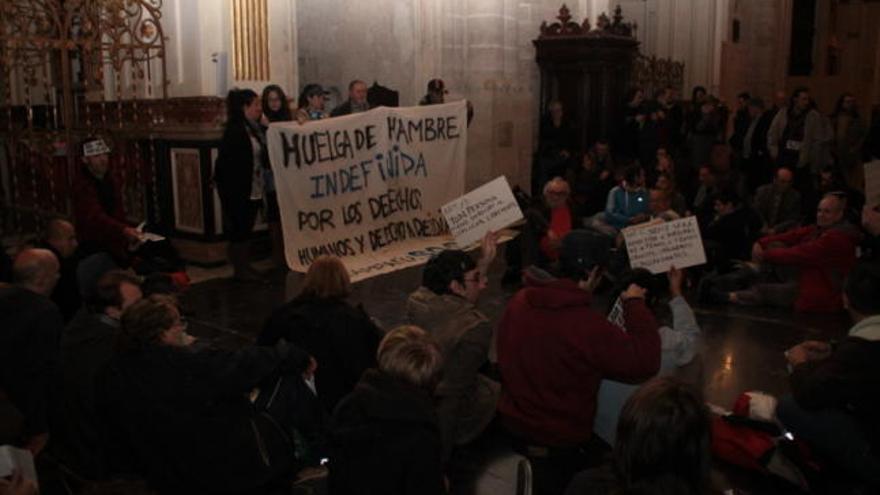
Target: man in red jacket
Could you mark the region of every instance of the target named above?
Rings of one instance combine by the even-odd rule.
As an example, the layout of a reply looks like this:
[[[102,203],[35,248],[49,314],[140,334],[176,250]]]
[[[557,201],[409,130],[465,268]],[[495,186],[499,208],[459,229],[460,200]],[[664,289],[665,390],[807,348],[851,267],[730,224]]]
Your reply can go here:
[[[86,254],[101,251],[109,252],[119,263],[127,264],[128,250],[130,245],[140,243],[142,234],[127,223],[121,193],[121,186],[115,176],[110,172],[109,159],[110,149],[101,138],[88,138],[82,143],[83,160],[84,164],[73,184],[73,207],[77,230],[81,247]]]
[[[626,329],[613,325],[602,314],[590,307],[592,290],[599,276],[598,266],[607,258],[611,240],[593,231],[573,231],[563,239],[560,251],[559,278],[534,270],[526,276],[526,285],[509,301],[498,328],[498,363],[502,381],[502,393],[498,408],[502,424],[513,434],[523,451],[533,462],[536,493],[561,493],[571,476],[589,463],[581,448],[591,439],[597,392],[601,380],[605,378],[637,383],[656,374],[660,364],[660,341],[657,322],[644,301],[645,289],[633,284],[622,295]]]
[[[761,264],[748,267],[724,277],[728,280],[714,282],[717,288],[727,290],[715,298],[746,305],[768,305],[782,307],[792,307],[796,310],[808,312],[833,312],[843,309],[842,295],[843,285],[847,275],[856,262],[856,251],[861,235],[857,228],[844,219],[848,198],[842,193],[829,193],[824,196],[818,206],[816,224],[799,228],[780,234],[763,237],[754,244],[752,254],[753,262]]]

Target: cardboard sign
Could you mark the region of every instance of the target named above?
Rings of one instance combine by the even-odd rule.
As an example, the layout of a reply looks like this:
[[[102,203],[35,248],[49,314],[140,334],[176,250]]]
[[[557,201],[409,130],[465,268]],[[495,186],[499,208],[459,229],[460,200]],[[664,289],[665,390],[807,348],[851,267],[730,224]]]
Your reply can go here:
[[[880,160],[875,160],[864,164],[865,188],[865,198],[867,206],[875,206],[880,205]]]
[[[672,265],[678,268],[685,268],[706,263],[706,257],[696,217],[692,216],[683,219],[641,227],[636,226],[622,230],[632,268],[644,268],[655,274],[667,272]]]
[[[304,271],[320,255],[335,255],[342,259],[354,281],[424,263],[434,251],[450,244],[449,230],[439,207],[464,193],[467,138],[466,102],[460,101],[449,104],[398,108],[380,107],[367,112],[299,124],[295,122],[272,123],[267,134],[270,159],[275,180],[283,230],[287,265],[295,271]]]
[[[507,181],[506,177],[501,176],[478,188],[444,205],[441,209],[451,232],[458,246],[463,249],[479,241],[489,231],[498,231],[522,219],[523,215]]]
[[[111,151],[103,139],[96,139],[91,141],[84,143],[83,148],[83,153],[85,157],[89,157],[108,153]]]

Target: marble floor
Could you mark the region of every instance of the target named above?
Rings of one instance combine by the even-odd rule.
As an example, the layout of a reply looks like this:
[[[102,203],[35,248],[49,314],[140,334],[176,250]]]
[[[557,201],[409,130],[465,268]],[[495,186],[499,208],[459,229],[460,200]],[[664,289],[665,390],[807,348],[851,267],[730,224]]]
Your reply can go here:
[[[777,396],[788,392],[788,379],[783,351],[806,338],[830,339],[844,336],[849,326],[846,315],[804,315],[773,309],[694,305],[703,334],[702,351],[694,366],[697,370],[696,381],[702,384],[705,401],[729,409],[739,394],[749,390],[761,390]],[[221,345],[235,347],[250,343],[259,332],[265,320],[274,308],[297,293],[304,277],[294,272],[285,273],[277,270],[267,275],[267,282],[262,284],[233,282],[228,276],[207,273],[181,296],[194,335],[217,339]],[[387,329],[405,321],[404,304],[408,293],[419,285],[421,268],[415,267],[367,280],[354,285],[353,300],[363,304],[368,313]],[[506,301],[516,289],[499,283],[505,266],[500,255],[491,268],[489,288],[482,294],[479,306],[494,322],[500,317]],[[728,486],[747,485],[753,487],[745,493],[778,492],[777,488],[757,489],[753,477],[746,475],[745,480],[721,483]],[[733,479],[737,477],[736,470],[725,470]],[[596,301],[597,307],[605,307],[601,301]]]

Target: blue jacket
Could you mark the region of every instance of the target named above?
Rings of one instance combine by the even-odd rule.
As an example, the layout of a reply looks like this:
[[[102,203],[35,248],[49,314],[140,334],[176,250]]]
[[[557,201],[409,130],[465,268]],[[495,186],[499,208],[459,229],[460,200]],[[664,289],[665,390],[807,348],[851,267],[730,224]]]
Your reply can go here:
[[[638,214],[648,212],[649,204],[646,189],[641,189],[631,192],[626,191],[622,186],[616,186],[608,194],[605,210],[605,219],[608,224],[618,229],[622,229],[628,225],[629,219]]]

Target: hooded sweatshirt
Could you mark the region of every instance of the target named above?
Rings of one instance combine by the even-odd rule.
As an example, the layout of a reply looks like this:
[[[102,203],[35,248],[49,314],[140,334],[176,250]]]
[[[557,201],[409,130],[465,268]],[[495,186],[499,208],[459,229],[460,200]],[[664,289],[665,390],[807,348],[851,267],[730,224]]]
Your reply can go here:
[[[612,324],[602,314],[590,308],[591,294],[579,288],[576,282],[566,279],[539,279],[527,277],[525,287],[515,294],[506,307],[498,328],[498,357],[503,386],[498,411],[505,426],[517,436],[540,445],[562,447],[579,445],[591,438],[599,383],[605,378],[631,383],[637,383],[656,374],[660,366],[661,346],[657,322],[641,298],[624,301],[624,318],[626,330]]]

